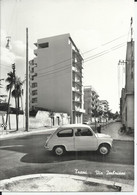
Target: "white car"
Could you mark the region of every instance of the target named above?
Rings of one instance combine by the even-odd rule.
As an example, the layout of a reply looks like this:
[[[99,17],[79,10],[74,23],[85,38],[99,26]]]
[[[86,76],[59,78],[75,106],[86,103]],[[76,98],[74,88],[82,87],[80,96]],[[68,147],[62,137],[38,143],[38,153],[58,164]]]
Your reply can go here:
[[[59,156],[63,155],[66,151],[97,151],[101,154],[103,155],[107,155],[109,153],[112,146],[113,139],[109,135],[103,134],[99,133],[101,134],[96,133],[92,130],[90,126],[82,124],[71,124],[69,125],[62,126],[58,128],[57,129],[46,141],[45,146],[45,147],[47,150],[52,151],[57,155]]]

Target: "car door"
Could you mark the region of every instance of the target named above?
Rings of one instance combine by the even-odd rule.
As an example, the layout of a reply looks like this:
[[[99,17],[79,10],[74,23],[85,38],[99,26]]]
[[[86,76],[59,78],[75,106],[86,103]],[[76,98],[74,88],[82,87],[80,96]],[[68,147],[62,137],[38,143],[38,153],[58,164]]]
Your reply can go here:
[[[75,150],[78,151],[93,151],[97,150],[98,146],[98,142],[96,137],[95,135],[90,128],[76,128],[75,131],[74,135],[75,141]]]
[[[61,145],[65,146],[66,150],[69,151],[74,151],[74,142],[73,129],[71,128],[65,128],[61,130],[57,133],[56,143],[57,145]]]

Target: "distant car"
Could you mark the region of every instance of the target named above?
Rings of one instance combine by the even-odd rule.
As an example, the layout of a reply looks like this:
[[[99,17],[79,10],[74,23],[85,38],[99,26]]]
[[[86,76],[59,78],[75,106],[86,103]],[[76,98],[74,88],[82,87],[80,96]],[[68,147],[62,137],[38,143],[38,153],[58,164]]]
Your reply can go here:
[[[102,155],[106,155],[109,153],[112,146],[112,142],[113,140],[109,135],[94,133],[90,126],[82,124],[71,124],[69,125],[64,126],[57,128],[57,129],[46,141],[45,146],[46,150],[53,151],[56,155],[60,156],[64,154],[67,151],[97,151]]]
[[[121,122],[121,118],[117,118],[116,117],[115,122]]]

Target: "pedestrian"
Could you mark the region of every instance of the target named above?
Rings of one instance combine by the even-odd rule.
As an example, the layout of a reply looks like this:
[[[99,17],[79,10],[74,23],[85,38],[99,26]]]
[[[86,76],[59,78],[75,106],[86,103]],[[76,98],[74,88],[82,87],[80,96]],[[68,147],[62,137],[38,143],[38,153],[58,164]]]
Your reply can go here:
[[[101,126],[98,120],[97,132],[100,133],[101,133]]]
[[[81,136],[81,129],[77,129],[77,131],[75,135],[77,136]]]

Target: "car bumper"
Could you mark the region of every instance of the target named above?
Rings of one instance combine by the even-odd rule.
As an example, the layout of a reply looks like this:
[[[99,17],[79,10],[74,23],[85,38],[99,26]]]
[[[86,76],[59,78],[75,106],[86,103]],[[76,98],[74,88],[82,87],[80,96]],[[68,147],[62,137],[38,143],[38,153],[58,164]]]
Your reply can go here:
[[[44,147],[46,150],[50,150],[50,148],[46,145],[44,145]]]

